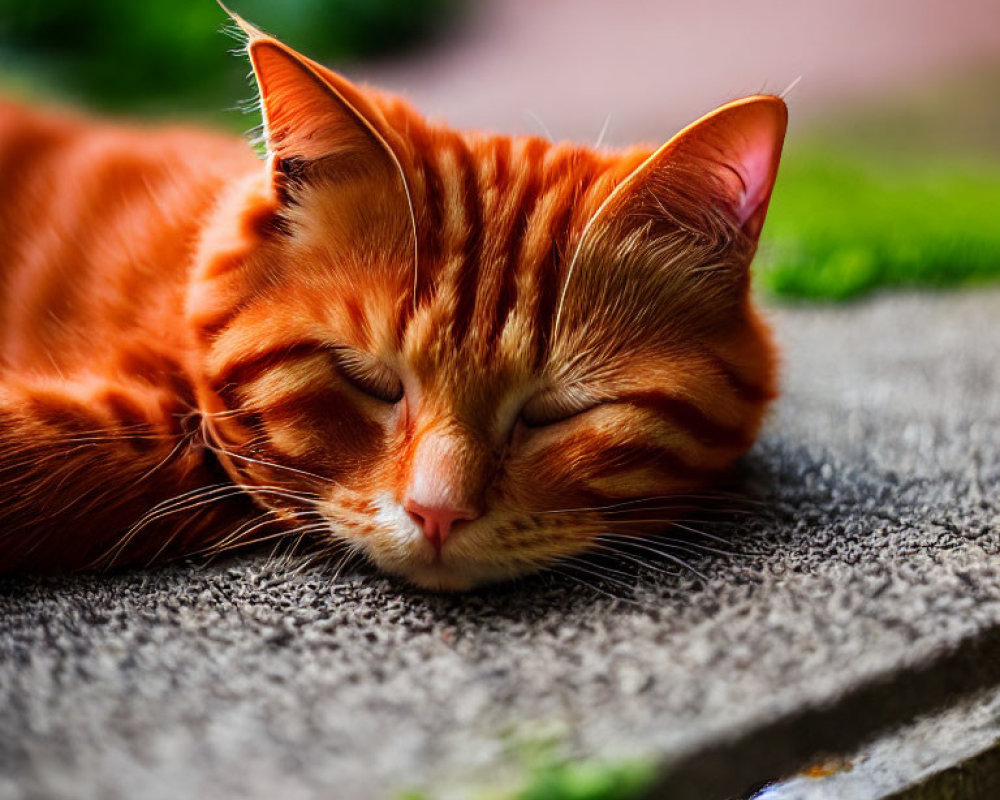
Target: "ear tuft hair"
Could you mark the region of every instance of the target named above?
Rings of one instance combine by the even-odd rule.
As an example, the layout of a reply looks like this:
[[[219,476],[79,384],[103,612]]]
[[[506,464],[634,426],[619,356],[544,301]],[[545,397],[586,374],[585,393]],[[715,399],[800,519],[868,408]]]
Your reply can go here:
[[[215,0],[222,10],[230,19],[234,27],[226,28],[239,38],[243,45],[249,45],[254,39],[266,36],[260,29],[248,22],[238,14],[230,9],[220,0]]]

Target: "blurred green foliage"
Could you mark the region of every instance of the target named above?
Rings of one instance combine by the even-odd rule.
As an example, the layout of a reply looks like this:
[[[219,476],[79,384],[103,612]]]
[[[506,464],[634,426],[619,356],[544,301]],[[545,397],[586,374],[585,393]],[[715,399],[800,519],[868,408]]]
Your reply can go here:
[[[643,761],[625,762],[568,762],[550,765],[535,772],[524,787],[512,795],[508,796],[509,800],[632,800],[640,796],[652,782],[656,775],[656,769],[650,764]]]
[[[536,766],[528,770],[519,788],[491,789],[470,793],[472,800],[634,800],[642,796],[657,777],[656,767],[650,761],[554,761]],[[429,800],[428,796],[420,792],[407,792],[400,796],[400,800]]]
[[[461,794],[471,800],[635,800],[645,794],[660,773],[654,760],[648,757],[631,757],[611,759],[580,759],[569,755],[567,737],[571,734],[565,723],[554,720],[526,720],[499,734],[511,769],[502,769],[489,776],[487,784],[467,784]],[[433,795],[420,791],[409,791],[398,795],[399,800],[430,800]]]
[[[245,78],[247,66],[227,53],[236,45],[218,32],[228,18],[213,0],[0,0],[0,64],[9,82],[11,73],[23,76],[35,90],[53,91],[102,108],[198,110],[218,107],[220,97],[246,97]],[[311,56],[331,63],[376,56],[415,45],[451,23],[460,6],[458,0],[231,0],[232,9],[265,30],[273,30]]]
[[[778,296],[808,300],[846,300],[883,287],[939,288],[1000,279],[1000,165],[986,161],[969,163],[951,155],[901,161],[832,150],[824,146],[790,152],[784,157],[755,267],[759,283]]]

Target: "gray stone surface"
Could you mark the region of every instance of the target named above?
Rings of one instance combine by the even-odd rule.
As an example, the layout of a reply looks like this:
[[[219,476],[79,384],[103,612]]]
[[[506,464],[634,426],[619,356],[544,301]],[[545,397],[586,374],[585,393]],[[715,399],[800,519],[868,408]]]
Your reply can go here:
[[[575,757],[657,757],[664,763],[662,790],[676,798],[724,796],[785,773],[822,749],[845,748],[968,690],[1000,683],[1000,294],[991,292],[887,297],[847,308],[774,311],[786,359],[785,395],[741,472],[739,511],[705,530],[731,539],[729,554],[686,555],[705,580],[659,561],[652,570],[618,563],[620,585],[552,575],[466,596],[423,595],[370,574],[331,578],[315,567],[295,573],[258,555],[210,567],[183,565],[148,572],[61,579],[7,578],[0,583],[0,798],[378,798],[425,786],[435,798],[461,797],[518,780],[528,752],[546,740],[554,753]]]

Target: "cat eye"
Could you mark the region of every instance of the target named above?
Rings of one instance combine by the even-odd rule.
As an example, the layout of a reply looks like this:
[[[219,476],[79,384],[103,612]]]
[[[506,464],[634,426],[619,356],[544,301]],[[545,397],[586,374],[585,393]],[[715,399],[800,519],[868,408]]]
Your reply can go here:
[[[589,393],[579,389],[567,389],[563,390],[546,390],[535,395],[527,401],[521,409],[520,420],[526,427],[537,428],[555,424],[569,419],[596,407],[602,401]]]
[[[341,347],[334,350],[334,356],[340,373],[350,384],[363,393],[386,403],[397,403],[402,399],[404,392],[402,381],[395,372],[374,356],[351,348]]]

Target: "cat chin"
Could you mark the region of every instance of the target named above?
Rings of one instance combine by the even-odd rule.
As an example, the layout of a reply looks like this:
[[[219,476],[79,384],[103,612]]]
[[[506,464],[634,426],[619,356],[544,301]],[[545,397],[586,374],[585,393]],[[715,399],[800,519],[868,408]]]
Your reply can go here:
[[[443,568],[439,570],[423,568],[417,571],[402,573],[401,575],[406,581],[419,588],[424,590],[440,592],[461,592],[470,590],[483,583],[476,582],[465,576]]]
[[[495,568],[490,569],[476,568],[463,569],[454,565],[437,564],[429,565],[422,564],[408,567],[399,565],[389,568],[382,567],[383,571],[394,575],[423,590],[439,592],[463,592],[491,584],[507,581],[525,573]]]

